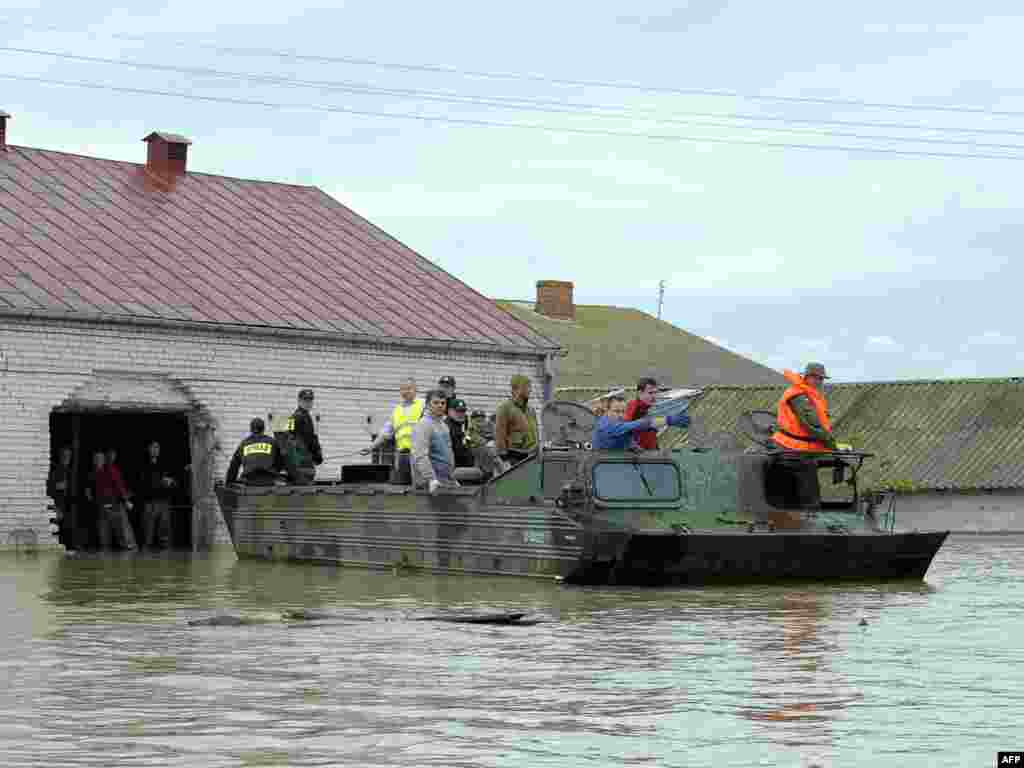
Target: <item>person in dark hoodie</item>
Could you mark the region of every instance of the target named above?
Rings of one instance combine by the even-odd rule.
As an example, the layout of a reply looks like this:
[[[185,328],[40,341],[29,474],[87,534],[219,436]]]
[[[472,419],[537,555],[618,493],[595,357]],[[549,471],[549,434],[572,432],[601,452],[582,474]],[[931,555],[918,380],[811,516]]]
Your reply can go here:
[[[146,459],[140,472],[135,494],[142,503],[142,512],[141,519],[143,535],[140,544],[142,548],[155,549],[159,537],[162,547],[171,548],[173,544],[173,527],[171,509],[171,499],[178,485],[178,480],[169,470],[161,456],[161,447],[159,441],[153,440],[148,444]]]

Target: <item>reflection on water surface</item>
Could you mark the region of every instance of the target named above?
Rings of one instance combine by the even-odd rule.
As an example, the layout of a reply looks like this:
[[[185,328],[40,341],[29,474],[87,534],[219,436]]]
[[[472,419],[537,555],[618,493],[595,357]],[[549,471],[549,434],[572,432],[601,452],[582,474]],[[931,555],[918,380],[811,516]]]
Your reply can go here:
[[[1015,713],[1024,711],[1024,645],[1018,640],[1024,620],[1019,594],[1024,540],[1017,538],[953,538],[941,550],[925,583],[647,590],[567,587],[523,579],[403,576],[323,566],[237,561],[230,552],[204,557],[69,558],[53,555],[0,557],[5,618],[0,633],[7,684],[0,696],[0,745],[7,765],[173,765],[188,766],[305,765],[811,765],[986,765],[1020,733]],[[438,611],[524,610],[543,622],[529,628],[411,621]],[[226,614],[251,622],[238,627],[188,626],[190,620]],[[283,610],[322,609],[330,619],[316,622],[283,621]],[[926,762],[918,751],[924,744],[932,750]]]

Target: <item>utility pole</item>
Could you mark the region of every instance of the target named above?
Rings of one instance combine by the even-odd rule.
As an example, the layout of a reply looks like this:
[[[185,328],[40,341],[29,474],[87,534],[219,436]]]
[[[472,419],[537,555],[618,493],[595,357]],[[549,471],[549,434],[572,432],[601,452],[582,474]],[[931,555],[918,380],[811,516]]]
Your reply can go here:
[[[663,279],[659,281],[659,291],[658,306],[657,319],[661,320],[662,314],[662,310],[666,281]]]

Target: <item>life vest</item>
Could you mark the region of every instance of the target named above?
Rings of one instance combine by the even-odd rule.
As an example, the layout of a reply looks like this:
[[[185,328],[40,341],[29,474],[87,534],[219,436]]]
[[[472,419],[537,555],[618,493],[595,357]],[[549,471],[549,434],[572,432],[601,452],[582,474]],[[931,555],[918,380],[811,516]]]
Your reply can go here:
[[[396,405],[393,411],[391,421],[396,448],[400,451],[411,451],[411,444],[412,432],[415,425],[422,417],[425,403],[423,399],[416,399],[408,406],[402,404]]]
[[[777,423],[778,429],[771,438],[778,444],[790,450],[818,452],[826,452],[830,449],[826,445],[811,437],[809,432],[800,421],[791,404],[792,399],[802,395],[807,396],[814,407],[822,427],[831,432],[831,425],[827,409],[827,403],[824,396],[815,388],[806,383],[802,376],[786,369],[782,374],[791,384],[778,402]]]

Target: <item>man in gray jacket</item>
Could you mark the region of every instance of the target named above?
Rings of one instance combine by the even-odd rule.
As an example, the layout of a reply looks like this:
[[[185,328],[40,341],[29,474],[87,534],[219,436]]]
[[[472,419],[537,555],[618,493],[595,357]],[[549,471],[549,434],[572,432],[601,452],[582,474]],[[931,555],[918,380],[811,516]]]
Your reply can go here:
[[[418,488],[427,488],[432,495],[443,485],[458,485],[453,478],[455,463],[449,427],[445,420],[447,409],[447,394],[437,388],[427,393],[426,402],[427,410],[413,429],[411,450],[412,456],[412,473],[414,486]]]

